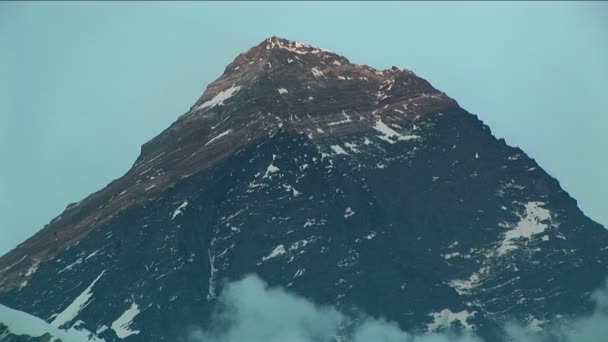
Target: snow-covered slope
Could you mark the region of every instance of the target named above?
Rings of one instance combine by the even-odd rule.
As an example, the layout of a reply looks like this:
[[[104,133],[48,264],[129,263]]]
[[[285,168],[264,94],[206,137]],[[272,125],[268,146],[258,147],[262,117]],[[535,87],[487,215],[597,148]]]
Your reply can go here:
[[[18,341],[22,340],[35,341],[51,341],[74,342],[92,341],[93,342],[103,342],[104,340],[97,337],[94,334],[82,327],[82,321],[75,321],[68,329],[59,329],[52,324],[50,324],[44,320],[21,311],[12,309],[0,304],[0,341]]]

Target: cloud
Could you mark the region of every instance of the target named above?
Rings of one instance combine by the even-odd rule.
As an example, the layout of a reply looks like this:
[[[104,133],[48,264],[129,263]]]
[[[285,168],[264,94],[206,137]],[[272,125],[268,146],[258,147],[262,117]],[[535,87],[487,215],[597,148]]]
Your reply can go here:
[[[256,276],[248,276],[241,280],[229,284],[222,293],[219,301],[224,304],[212,321],[213,330],[209,331],[197,331],[192,334],[192,341],[215,341],[220,342],[247,341],[283,342],[288,341],[299,342],[322,341],[331,341],[330,337],[334,336],[344,319],[343,315],[336,310],[331,308],[317,306],[306,300],[288,293],[280,288],[270,288],[260,279]]]
[[[219,307],[212,319],[209,329],[195,329],[189,332],[187,341],[192,342],[326,342],[334,341],[351,342],[485,342],[481,338],[473,334],[461,333],[445,333],[411,334],[400,329],[396,323],[376,318],[352,318],[331,307],[318,305],[278,287],[270,287],[256,275],[249,275],[241,280],[230,283],[225,287],[219,298]],[[544,329],[541,333],[534,332],[518,323],[505,324],[506,341],[525,342],[595,342],[603,340],[608,334],[608,287],[593,293],[592,298],[596,304],[596,310],[590,315],[553,324],[545,323]]]
[[[395,323],[380,319],[367,318],[354,320],[332,307],[319,306],[303,298],[290,293],[281,288],[271,288],[256,275],[249,275],[239,281],[229,283],[219,298],[220,307],[214,316],[210,325],[213,328],[206,330],[198,329],[190,333],[189,342],[243,342],[328,342],[332,341],[375,342],[482,342],[477,337],[468,335],[450,336],[442,334],[432,334],[415,336],[401,330]],[[352,323],[358,321],[357,325]]]

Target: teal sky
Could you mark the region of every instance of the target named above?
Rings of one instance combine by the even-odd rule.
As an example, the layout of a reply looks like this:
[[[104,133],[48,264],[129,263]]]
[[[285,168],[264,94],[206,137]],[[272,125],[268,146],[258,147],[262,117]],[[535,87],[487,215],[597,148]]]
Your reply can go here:
[[[608,3],[600,2],[471,2],[467,3],[357,2],[245,3],[91,2],[0,2],[0,254],[10,250],[60,213],[68,203],[77,201],[126,172],[138,155],[140,146],[168,126],[199,97],[206,85],[218,77],[237,54],[273,35],[330,49],[357,63],[385,69],[394,65],[412,69],[487,123],[497,137],[504,137],[509,144],[521,147],[564,186],[587,215],[608,227],[608,184],[606,178],[608,163],[608,42]]]

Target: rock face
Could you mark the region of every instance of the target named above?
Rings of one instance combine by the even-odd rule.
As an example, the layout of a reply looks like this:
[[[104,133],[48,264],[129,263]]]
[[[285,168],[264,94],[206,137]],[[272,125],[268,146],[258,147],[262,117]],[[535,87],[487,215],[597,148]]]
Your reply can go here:
[[[66,210],[37,234],[0,259],[0,303],[46,320],[53,326],[66,329],[77,325],[108,341],[175,341],[186,325],[206,325],[224,283],[255,272],[271,285],[282,286],[319,304],[331,304],[345,311],[362,310],[373,316],[384,316],[410,331],[442,330],[452,322],[486,337],[499,336],[502,323],[513,318],[527,325],[591,311],[588,294],[603,283],[608,263],[608,231],[582,214],[576,203],[558,183],[521,150],[493,137],[488,127],[454,101],[408,70],[397,68],[383,70],[352,64],[344,56],[273,36],[235,59],[192,107],[167,129],[143,146],[140,157],[125,175]]]

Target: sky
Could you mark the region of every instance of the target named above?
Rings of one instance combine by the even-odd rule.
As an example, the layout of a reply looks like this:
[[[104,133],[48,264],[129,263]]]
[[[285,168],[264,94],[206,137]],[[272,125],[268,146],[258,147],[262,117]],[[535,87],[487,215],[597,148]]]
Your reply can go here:
[[[0,2],[0,254],[4,254],[48,223],[70,203],[78,201],[125,173],[138,156],[142,144],[162,131],[190,107],[209,83],[218,78],[235,56],[272,35],[327,48],[359,64],[367,64],[376,68],[405,67],[425,78],[491,127],[494,134],[528,153],[570,193],[588,216],[608,227],[608,182],[604,181],[608,164],[608,134],[603,133],[608,127],[608,2],[310,2],[86,2]]]

